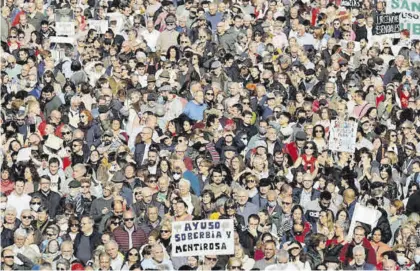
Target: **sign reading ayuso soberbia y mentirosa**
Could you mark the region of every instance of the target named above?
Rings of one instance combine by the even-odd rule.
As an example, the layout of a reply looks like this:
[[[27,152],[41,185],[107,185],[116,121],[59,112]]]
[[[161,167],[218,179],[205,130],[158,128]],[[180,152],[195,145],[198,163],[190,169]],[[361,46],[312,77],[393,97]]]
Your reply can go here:
[[[174,222],[172,224],[172,256],[193,256],[216,255],[230,255],[234,254],[234,225],[233,220],[198,220],[194,221]]]

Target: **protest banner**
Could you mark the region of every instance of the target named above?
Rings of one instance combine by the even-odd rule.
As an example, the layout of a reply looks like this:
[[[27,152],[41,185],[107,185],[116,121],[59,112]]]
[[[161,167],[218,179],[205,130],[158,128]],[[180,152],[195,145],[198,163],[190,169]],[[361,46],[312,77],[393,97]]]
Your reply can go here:
[[[358,222],[361,223],[369,224],[372,230],[377,224],[381,215],[382,215],[380,211],[364,206],[357,202],[353,213],[352,219],[348,233],[348,237],[352,238],[354,229],[357,226]]]
[[[95,29],[98,33],[103,34],[108,30],[109,25],[107,20],[88,20],[89,28],[91,29]]]
[[[114,26],[113,30],[118,33],[122,31],[124,24],[123,15],[119,13],[107,13],[107,17],[109,18],[109,26],[115,25],[115,28]]]
[[[349,8],[355,8],[357,9],[362,7],[362,1],[360,0],[342,0],[341,2],[341,6]]]
[[[400,14],[398,13],[393,13],[391,14],[378,14],[378,15],[374,17],[374,23],[372,31],[373,36],[374,35],[382,35],[398,33],[400,32]]]
[[[386,13],[400,13],[400,28],[401,30],[405,29],[409,30],[412,39],[420,39],[420,1],[416,0],[387,0],[387,6]]]
[[[53,36],[49,37],[50,42],[53,43],[64,43],[73,44],[75,43],[75,39],[72,37],[62,37]]]
[[[75,23],[73,22],[56,22],[55,28],[56,34],[56,35],[60,36],[64,36],[73,37],[75,34]]]
[[[347,152],[354,153],[356,146],[357,123],[352,121],[348,121],[332,120],[330,127],[329,146],[329,150],[343,152]]]
[[[193,256],[216,255],[230,255],[234,254],[234,225],[233,220],[227,219],[225,220],[200,220],[176,222],[172,222],[172,256]]]

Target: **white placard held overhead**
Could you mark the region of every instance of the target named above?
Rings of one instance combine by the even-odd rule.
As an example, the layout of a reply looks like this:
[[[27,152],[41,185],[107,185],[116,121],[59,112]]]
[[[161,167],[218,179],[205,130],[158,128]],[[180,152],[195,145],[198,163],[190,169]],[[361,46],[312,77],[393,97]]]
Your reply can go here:
[[[357,122],[352,121],[331,120],[330,130],[329,141],[328,149],[333,151],[354,153],[356,148]]]

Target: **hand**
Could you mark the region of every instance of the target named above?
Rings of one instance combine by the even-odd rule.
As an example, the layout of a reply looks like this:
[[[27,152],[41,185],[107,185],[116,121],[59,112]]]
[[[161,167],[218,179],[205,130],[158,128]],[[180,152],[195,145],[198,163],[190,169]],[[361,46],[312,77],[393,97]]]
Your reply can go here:
[[[102,214],[104,215],[108,213],[109,211],[110,210],[106,207],[105,206],[102,210]]]

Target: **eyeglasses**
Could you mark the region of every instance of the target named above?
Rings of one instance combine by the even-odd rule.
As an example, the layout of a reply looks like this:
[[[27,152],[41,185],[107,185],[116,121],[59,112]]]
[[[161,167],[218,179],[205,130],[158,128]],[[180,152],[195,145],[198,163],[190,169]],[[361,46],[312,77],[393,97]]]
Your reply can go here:
[[[206,260],[207,258],[207,260],[216,262],[217,260],[217,258],[213,258],[205,257]]]
[[[33,219],[33,217],[31,216],[22,216],[23,219]]]
[[[138,256],[140,254],[136,253],[129,253],[129,256]]]
[[[255,180],[253,179],[249,179],[245,181],[248,183],[255,183]]]
[[[169,233],[171,231],[165,230],[161,230],[160,233]]]
[[[134,221],[134,218],[124,218],[125,223],[126,222],[130,221]]]
[[[308,149],[313,150],[313,147],[311,146],[306,146],[305,149],[308,150]]]
[[[68,135],[73,133],[69,131],[68,131],[62,131],[63,136],[64,135]]]

